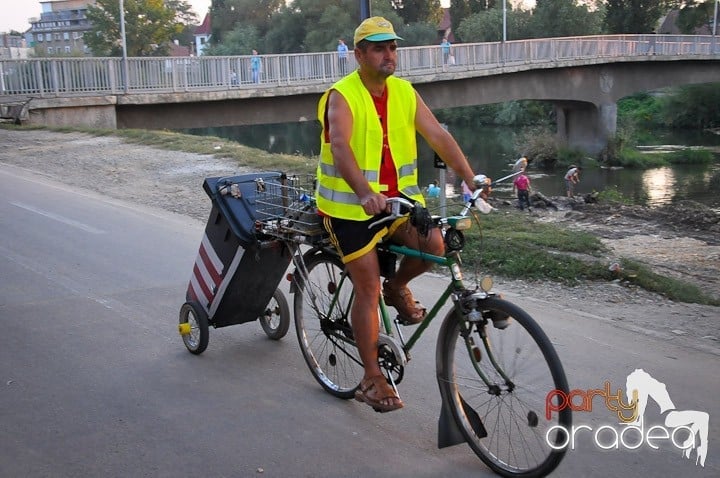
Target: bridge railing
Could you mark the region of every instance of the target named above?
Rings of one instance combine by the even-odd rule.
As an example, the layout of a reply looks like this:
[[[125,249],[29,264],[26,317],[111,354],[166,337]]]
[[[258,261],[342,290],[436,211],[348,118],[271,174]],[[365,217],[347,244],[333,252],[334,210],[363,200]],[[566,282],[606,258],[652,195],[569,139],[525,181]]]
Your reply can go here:
[[[0,60],[0,97],[16,96],[49,97],[154,93],[270,88],[294,85],[328,84],[342,76],[336,52],[301,54],[263,55],[257,81],[252,73],[250,56],[127,58],[127,82],[122,58],[52,58]],[[398,75],[410,79],[423,75],[501,68],[507,66],[524,66],[578,60],[652,56],[720,56],[720,47],[715,36],[665,35],[609,35],[578,37],[552,38],[453,45],[454,64],[445,64],[440,45],[399,48]],[[350,54],[345,68],[350,71],[358,66]]]

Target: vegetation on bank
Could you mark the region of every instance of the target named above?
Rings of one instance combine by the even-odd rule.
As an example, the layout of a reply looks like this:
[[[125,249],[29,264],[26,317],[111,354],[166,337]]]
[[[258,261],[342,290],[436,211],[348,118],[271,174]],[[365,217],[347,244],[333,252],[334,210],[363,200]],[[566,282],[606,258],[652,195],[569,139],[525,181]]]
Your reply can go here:
[[[720,83],[691,85],[649,93],[639,93],[618,101],[617,122],[617,132],[609,141],[607,146],[597,157],[591,158],[585,152],[565,146],[557,140],[555,129],[555,113],[551,103],[536,101],[514,101],[498,104],[456,108],[438,112],[439,119],[450,124],[478,124],[508,126],[508,125],[523,127],[514,144],[518,154],[528,157],[536,168],[552,170],[574,164],[590,167],[608,166],[641,169],[665,166],[672,164],[706,164],[714,161],[713,153],[705,148],[690,148],[674,151],[650,150],[639,146],[647,142],[645,131],[653,129],[703,130],[720,127]]]
[[[513,211],[498,211],[491,214],[478,216],[481,225],[466,232],[466,246],[462,254],[466,269],[475,271],[481,275],[489,273],[513,279],[540,280],[550,280],[570,285],[578,285],[585,281],[597,281],[606,282],[616,280],[660,294],[674,301],[720,306],[720,299],[706,295],[694,285],[653,272],[650,268],[630,259],[622,258],[618,271],[609,270],[610,265],[603,256],[608,250],[599,239],[592,234],[538,221],[525,214],[518,214]]]

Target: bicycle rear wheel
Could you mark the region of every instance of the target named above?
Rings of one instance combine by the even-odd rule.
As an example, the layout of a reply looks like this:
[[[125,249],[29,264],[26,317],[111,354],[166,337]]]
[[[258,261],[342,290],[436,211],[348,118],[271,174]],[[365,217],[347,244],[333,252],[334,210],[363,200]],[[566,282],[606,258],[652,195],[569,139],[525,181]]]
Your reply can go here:
[[[326,391],[337,397],[347,399],[354,397],[354,393],[361,381],[364,371],[353,337],[350,319],[350,308],[354,294],[351,280],[344,273],[344,266],[338,257],[327,253],[320,253],[306,260],[307,278],[297,277],[297,289],[294,295],[294,310],[296,331],[303,356],[313,375]]]
[[[571,424],[571,413],[569,409],[553,414],[550,420],[545,419],[546,395],[556,389],[568,393],[568,384],[560,361],[550,341],[535,321],[519,307],[501,299],[494,297],[476,301],[484,318],[476,323],[459,318],[454,309],[449,312],[444,321],[438,339],[437,357],[439,386],[444,397],[448,400],[455,421],[472,450],[494,471],[503,476],[545,476],[557,467],[564,455],[565,449],[556,450],[567,438],[561,427],[569,431]],[[505,329],[494,325],[493,318],[502,327],[502,319],[507,320]],[[482,426],[477,425],[478,419],[482,421]],[[487,434],[483,436],[483,426]]]

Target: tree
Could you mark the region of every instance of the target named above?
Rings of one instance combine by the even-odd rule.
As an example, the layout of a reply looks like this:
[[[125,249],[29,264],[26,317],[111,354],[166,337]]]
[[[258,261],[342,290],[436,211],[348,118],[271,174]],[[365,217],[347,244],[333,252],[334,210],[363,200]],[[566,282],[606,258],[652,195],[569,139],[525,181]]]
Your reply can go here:
[[[637,34],[655,33],[660,18],[668,12],[672,7],[678,3],[677,0],[607,0],[606,11],[604,21],[604,29],[607,33],[616,34],[630,33]]]
[[[210,46],[205,50],[204,54],[210,56],[250,55],[253,49],[258,49],[258,45],[260,40],[256,27],[252,25],[237,23],[234,29],[229,32],[226,32],[224,41],[220,44]]]
[[[284,4],[284,0],[213,0],[210,12],[212,20],[211,25],[211,42],[214,44],[222,43],[224,34],[233,30],[238,23],[254,26],[262,38],[270,28],[272,15],[279,11]]]
[[[425,22],[439,22],[442,17],[442,10],[438,1],[428,0],[390,0],[391,6],[403,20],[404,24],[409,24]]]
[[[592,10],[585,4],[580,4],[575,0],[536,0],[536,5],[529,26],[529,38],[540,38],[561,37],[600,34],[602,30],[603,10]]]
[[[678,88],[674,94],[663,97],[662,104],[667,124],[675,128],[699,129],[720,127],[720,84],[712,84],[686,85]]]
[[[422,46],[431,45],[437,43],[437,23],[415,22],[404,27],[402,35],[403,41],[399,42],[401,46],[405,47],[414,46]]]
[[[308,30],[304,43],[308,51],[333,51],[337,46],[339,37],[347,40],[346,32],[352,29],[352,25],[355,23],[351,17],[350,12],[336,5],[330,5],[323,13],[318,21],[313,28]],[[352,39],[348,41],[352,43]]]
[[[679,12],[677,24],[681,32],[685,34],[695,34],[698,28],[705,26],[712,28],[712,23],[714,19],[715,0],[708,0],[701,2],[693,0],[688,0]]]
[[[167,54],[170,41],[182,32],[185,23],[196,20],[195,15],[191,12],[189,4],[184,0],[124,0],[124,11],[127,46],[127,55],[131,57],[148,56],[161,56]],[[87,17],[92,26],[89,32],[84,35],[84,42],[96,56],[122,56],[121,19],[118,0],[97,0],[96,4],[88,6]]]
[[[265,51],[276,53],[299,53],[305,51],[304,41],[306,34],[306,28],[301,15],[292,8],[285,6],[280,11],[273,15],[270,28],[265,36],[264,43]]]
[[[464,42],[497,42],[502,40],[502,28],[503,24],[502,19],[502,5],[482,12],[476,13],[463,20],[456,29],[456,33],[460,40]],[[507,40],[514,40],[526,38],[530,36],[529,29],[529,25],[531,18],[531,12],[527,11],[511,9],[506,11]]]

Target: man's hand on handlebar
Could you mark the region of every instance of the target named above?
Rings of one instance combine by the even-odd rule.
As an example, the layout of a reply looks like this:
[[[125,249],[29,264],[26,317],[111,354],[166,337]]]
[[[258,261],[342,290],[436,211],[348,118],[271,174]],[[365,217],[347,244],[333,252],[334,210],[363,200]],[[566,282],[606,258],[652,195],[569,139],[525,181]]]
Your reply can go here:
[[[391,222],[395,219],[403,216],[414,208],[414,203],[401,197],[386,198],[384,195],[386,207],[383,212],[387,212],[389,215],[372,223],[367,227],[371,228],[379,224],[386,222]]]
[[[360,203],[364,210],[366,214],[373,216],[387,211],[387,197],[380,193],[372,192],[360,199]]]

